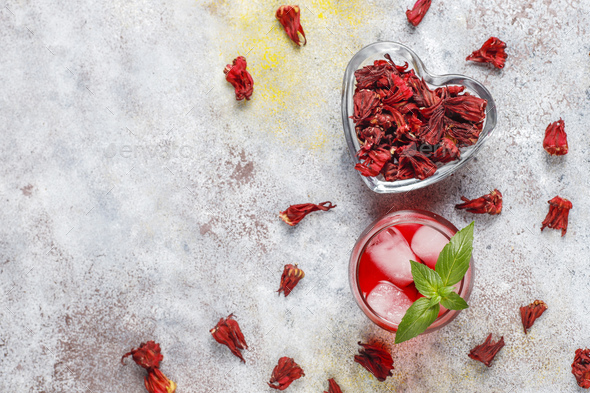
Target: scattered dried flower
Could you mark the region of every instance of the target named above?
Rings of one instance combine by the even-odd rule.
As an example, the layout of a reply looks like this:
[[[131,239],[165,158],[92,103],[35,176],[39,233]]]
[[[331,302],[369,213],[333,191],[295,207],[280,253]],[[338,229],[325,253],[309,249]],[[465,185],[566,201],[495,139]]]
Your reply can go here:
[[[551,155],[566,155],[568,151],[567,135],[565,131],[565,126],[564,122],[561,118],[557,121],[548,125],[545,132],[545,137],[543,142],[543,146],[546,151]]]
[[[306,39],[305,34],[300,22],[300,9],[298,5],[293,6],[287,5],[283,5],[278,8],[275,15],[284,28],[287,34],[294,43],[300,46],[306,45]],[[303,38],[302,41],[299,35],[300,33]]]
[[[337,206],[328,201],[316,205],[310,203],[293,205],[289,206],[285,211],[279,213],[280,218],[286,223],[291,226],[295,226],[308,214],[312,212],[319,211],[327,211]]]
[[[268,384],[271,388],[280,390],[284,390],[295,380],[300,378],[305,375],[302,368],[291,358],[287,357],[283,357],[279,359],[278,365],[274,369],[272,373],[270,381]]]
[[[574,360],[572,364],[572,372],[575,377],[577,382],[579,386],[586,389],[590,389],[590,349],[577,349],[575,352],[575,356]]]
[[[455,205],[456,209],[462,209],[466,210],[471,213],[480,214],[486,213],[492,215],[500,214],[502,210],[502,195],[500,191],[495,188],[491,193],[475,199],[470,200],[463,196],[460,198],[465,202],[463,203]]]
[[[389,376],[393,375],[391,371],[394,369],[392,355],[380,345],[362,344],[361,342],[357,343],[364,348],[359,350],[359,355],[355,355],[354,360],[374,375],[379,381],[383,382]]]
[[[215,340],[219,343],[227,346],[234,355],[241,359],[242,362],[245,362],[240,350],[248,349],[248,345],[246,343],[238,323],[233,318],[233,314],[231,314],[226,318],[221,318],[217,324],[210,332]]]
[[[240,56],[233,60],[234,63],[226,65],[224,71],[227,81],[232,84],[235,90],[236,100],[240,101],[244,99],[249,100],[253,92],[253,78],[247,70],[247,63],[245,57]]]
[[[295,287],[302,278],[304,278],[305,274],[302,270],[297,267],[297,265],[288,264],[284,266],[284,270],[281,277],[281,282],[279,290],[276,292],[284,292],[285,297],[287,297]]]
[[[413,26],[417,26],[422,20],[431,5],[431,0],[418,0],[415,4],[412,10],[407,10],[406,15],[408,20]]]
[[[505,344],[502,336],[499,341],[494,343],[492,340],[492,334],[490,333],[483,344],[477,346],[471,350],[468,356],[473,359],[479,361],[483,363],[488,367],[490,367],[492,361],[500,349],[505,345]]]
[[[544,221],[543,220],[541,231],[546,227],[554,229],[562,229],[562,237],[567,233],[569,210],[572,209],[573,205],[569,200],[557,196],[547,202],[550,204],[549,211]]]
[[[483,63],[490,63],[501,70],[504,67],[507,54],[505,53],[506,45],[504,42],[495,37],[491,37],[486,41],[480,49],[475,51],[465,59],[468,61],[471,61]]]
[[[329,384],[329,388],[328,392],[323,391],[325,392],[323,393],[342,393],[342,391],[339,386],[332,377],[331,379],[328,380]]]
[[[133,349],[129,352],[122,356],[121,361],[124,365],[124,359],[131,355],[136,364],[148,370],[159,367],[159,363],[163,360],[163,356],[160,351],[161,351],[159,344],[152,341],[148,341],[148,342],[140,344],[139,348]]]
[[[148,376],[146,376],[144,382],[145,386],[149,393],[174,393],[176,389],[177,385],[172,381],[167,378],[158,368],[148,370]]]
[[[532,327],[536,319],[540,317],[547,309],[548,307],[542,300],[536,300],[527,306],[520,307],[521,317],[525,334],[527,334],[527,330]]]

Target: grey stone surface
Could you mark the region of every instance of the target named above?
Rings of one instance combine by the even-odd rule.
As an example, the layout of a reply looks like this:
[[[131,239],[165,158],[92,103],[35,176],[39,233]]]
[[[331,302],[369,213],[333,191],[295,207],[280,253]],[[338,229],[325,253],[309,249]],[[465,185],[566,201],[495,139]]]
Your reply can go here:
[[[570,368],[575,348],[590,346],[588,247],[589,188],[587,115],[590,109],[588,35],[590,3],[578,1],[436,1],[418,29],[407,25],[404,12],[413,2],[311,0],[299,3],[309,44],[302,48],[293,47],[273,17],[278,1],[181,0],[174,2],[132,1],[94,2],[8,0],[0,10],[0,155],[1,222],[0,233],[0,390],[22,392],[142,392],[143,371],[134,365],[121,366],[120,355],[149,338],[161,343],[165,357],[161,369],[179,385],[178,392],[267,392],[266,382],[280,355],[294,357],[307,374],[289,388],[289,392],[320,392],[327,388],[327,378],[335,377],[345,392],[579,392]],[[341,80],[348,59],[361,47],[378,40],[396,40],[413,48],[433,73],[463,73],[484,82],[496,99],[499,116],[498,128],[476,159],[454,176],[434,186],[403,195],[378,195],[370,192],[352,168],[339,119]],[[368,224],[391,209],[422,208],[441,214],[460,227],[476,220],[475,255],[477,274],[469,309],[442,330],[395,347],[392,336],[372,325],[355,305],[347,280],[348,256],[357,236]],[[394,376],[381,384],[352,360],[359,340],[383,340],[392,351],[395,362]],[[245,365],[212,339],[208,331],[220,317],[234,312],[250,346]],[[237,104],[221,70],[239,54],[246,55],[255,84],[253,100]],[[504,211],[499,217],[477,216],[453,210],[461,195],[478,197],[496,187],[504,193]],[[463,61],[492,34],[507,42],[509,58],[503,71]],[[563,239],[557,231],[538,229],[548,209],[546,201],[558,194],[573,201],[569,230]],[[276,215],[289,204],[327,200],[339,205],[333,211],[311,215],[296,228],[287,227]],[[546,125],[563,117],[571,146],[569,156],[551,159],[540,146]],[[491,332],[505,337],[506,345],[489,369],[465,356]],[[282,265],[297,262],[307,275],[288,299],[276,296]],[[525,337],[517,308],[539,298],[550,308]]]

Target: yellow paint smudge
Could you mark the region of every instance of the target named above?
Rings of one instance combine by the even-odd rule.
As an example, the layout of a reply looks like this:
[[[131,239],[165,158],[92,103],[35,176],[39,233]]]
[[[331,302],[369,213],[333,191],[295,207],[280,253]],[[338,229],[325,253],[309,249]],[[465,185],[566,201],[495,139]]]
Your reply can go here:
[[[223,19],[224,30],[218,43],[222,60],[228,62],[240,54],[247,58],[248,68],[254,79],[254,93],[252,101],[248,103],[248,116],[260,120],[260,131],[274,136],[279,140],[293,147],[300,147],[319,152],[328,147],[331,141],[342,137],[342,131],[329,125],[329,118],[338,115],[339,108],[334,107],[334,100],[328,102],[329,93],[339,90],[344,69],[351,56],[360,46],[356,39],[361,25],[370,25],[370,13],[379,14],[362,0],[352,0],[345,2],[330,0],[312,0],[300,5],[302,24],[308,39],[308,45],[300,48],[291,42],[273,14],[282,3],[275,1],[271,5],[254,2],[231,2],[215,0],[198,0],[204,7]]]

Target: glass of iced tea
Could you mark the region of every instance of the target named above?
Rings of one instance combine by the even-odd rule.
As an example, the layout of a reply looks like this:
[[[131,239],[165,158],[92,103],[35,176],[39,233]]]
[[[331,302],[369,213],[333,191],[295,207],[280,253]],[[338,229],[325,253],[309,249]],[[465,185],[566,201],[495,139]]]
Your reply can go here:
[[[375,323],[388,331],[395,332],[405,313],[415,300],[422,296],[416,289],[411,272],[410,260],[422,263],[434,269],[440,252],[458,230],[455,226],[445,219],[433,213],[419,210],[404,210],[387,214],[370,225],[360,236],[352,251],[349,267],[349,276],[351,288],[357,303],[363,312]],[[456,292],[468,302],[473,286],[474,270],[472,257],[470,266],[462,281],[456,284]],[[424,333],[429,333],[444,326],[453,320],[461,311],[445,309],[442,305],[437,319]]]

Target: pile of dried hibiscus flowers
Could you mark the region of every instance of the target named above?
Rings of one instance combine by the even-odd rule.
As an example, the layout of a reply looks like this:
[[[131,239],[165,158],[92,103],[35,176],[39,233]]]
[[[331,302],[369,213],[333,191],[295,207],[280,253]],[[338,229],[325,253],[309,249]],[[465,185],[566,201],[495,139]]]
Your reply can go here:
[[[434,175],[438,166],[461,158],[461,153],[458,148],[472,145],[476,143],[482,130],[486,113],[487,101],[464,91],[464,86],[443,86],[432,91],[423,79],[417,76],[413,69],[408,69],[408,64],[401,66],[395,64],[387,53],[386,60],[379,60],[356,71],[355,76],[357,84],[353,97],[354,105],[354,113],[352,117],[361,147],[357,154],[361,162],[354,167],[364,176],[373,177],[380,175],[387,181],[392,181],[416,178],[422,180]]]

